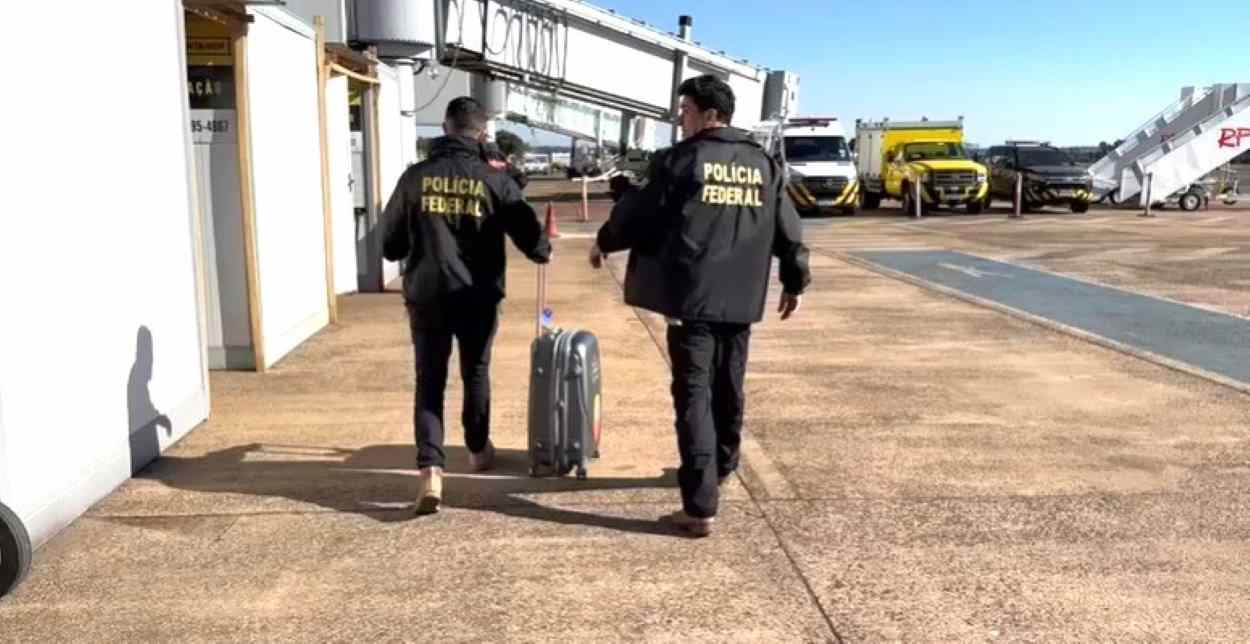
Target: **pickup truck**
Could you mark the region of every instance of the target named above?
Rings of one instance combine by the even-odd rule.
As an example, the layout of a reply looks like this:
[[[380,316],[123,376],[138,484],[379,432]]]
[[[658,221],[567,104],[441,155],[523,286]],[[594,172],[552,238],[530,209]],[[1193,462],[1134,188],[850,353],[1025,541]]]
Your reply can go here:
[[[1066,153],[1043,142],[1025,141],[1008,141],[1003,145],[990,147],[986,157],[991,169],[991,193],[993,197],[1012,201],[1014,206],[1017,177],[1023,175],[1021,212],[1025,212],[1041,206],[1065,206],[1076,214],[1088,211],[1093,191],[1092,177]]]

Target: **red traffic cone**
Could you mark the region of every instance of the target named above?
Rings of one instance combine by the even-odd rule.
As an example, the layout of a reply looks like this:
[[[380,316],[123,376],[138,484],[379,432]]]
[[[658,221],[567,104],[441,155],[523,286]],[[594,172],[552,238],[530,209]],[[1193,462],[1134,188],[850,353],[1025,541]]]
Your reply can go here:
[[[548,202],[546,210],[546,215],[545,228],[548,238],[556,238],[560,237],[557,227],[554,207],[552,203]]]

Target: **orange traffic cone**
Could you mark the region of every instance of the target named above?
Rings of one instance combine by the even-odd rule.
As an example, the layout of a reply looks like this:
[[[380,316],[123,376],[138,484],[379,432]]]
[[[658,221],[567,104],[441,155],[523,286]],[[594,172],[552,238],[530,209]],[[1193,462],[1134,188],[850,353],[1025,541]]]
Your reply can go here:
[[[556,238],[560,237],[557,227],[554,207],[552,203],[548,202],[546,210],[546,216],[545,227],[548,238]]]

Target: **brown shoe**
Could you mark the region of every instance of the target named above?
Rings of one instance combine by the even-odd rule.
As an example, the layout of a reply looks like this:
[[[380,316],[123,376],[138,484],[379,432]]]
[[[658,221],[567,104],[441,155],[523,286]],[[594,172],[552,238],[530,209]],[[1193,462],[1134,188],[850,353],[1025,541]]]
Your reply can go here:
[[[415,503],[415,514],[429,514],[437,512],[441,503],[442,491],[442,468],[438,467],[421,468],[418,472],[419,488]]]
[[[661,522],[670,525],[679,530],[695,537],[706,537],[711,534],[714,518],[700,518],[692,517],[680,510],[671,514],[661,517]]]
[[[484,471],[490,469],[493,465],[495,457],[495,449],[489,439],[482,451],[477,453],[469,452],[469,464],[474,471]]]

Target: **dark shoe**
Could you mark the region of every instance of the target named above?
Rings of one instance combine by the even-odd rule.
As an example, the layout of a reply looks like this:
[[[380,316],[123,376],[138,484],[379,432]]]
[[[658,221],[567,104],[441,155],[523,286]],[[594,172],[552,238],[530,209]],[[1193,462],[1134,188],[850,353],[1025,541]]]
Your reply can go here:
[[[469,457],[469,461],[471,468],[475,471],[485,471],[490,469],[493,465],[495,457],[495,448],[489,440],[481,452],[475,453],[470,452]]]
[[[706,537],[710,535],[712,531],[713,518],[700,518],[692,517],[680,510],[660,518],[661,523],[669,525],[680,531],[688,534],[694,537]]]

